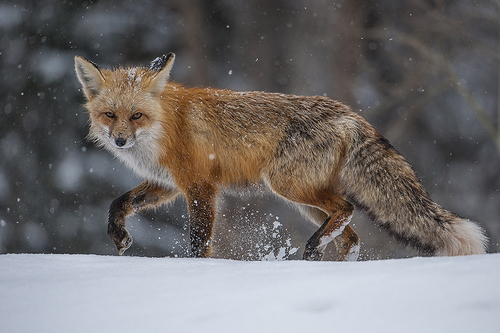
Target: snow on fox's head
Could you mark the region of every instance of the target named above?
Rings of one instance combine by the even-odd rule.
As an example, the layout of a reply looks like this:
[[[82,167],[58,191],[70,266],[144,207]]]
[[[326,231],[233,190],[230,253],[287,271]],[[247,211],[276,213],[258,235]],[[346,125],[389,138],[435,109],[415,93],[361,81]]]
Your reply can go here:
[[[110,150],[125,149],[133,147],[144,138],[151,138],[151,133],[146,129],[152,129],[158,120],[159,97],[165,89],[175,58],[173,52],[153,60],[149,68],[138,67],[120,68],[110,70],[104,69],[92,62],[80,56],[75,56],[75,68],[78,78],[82,85],[84,94],[87,100],[86,107],[88,109],[91,125],[89,136],[99,144]]]

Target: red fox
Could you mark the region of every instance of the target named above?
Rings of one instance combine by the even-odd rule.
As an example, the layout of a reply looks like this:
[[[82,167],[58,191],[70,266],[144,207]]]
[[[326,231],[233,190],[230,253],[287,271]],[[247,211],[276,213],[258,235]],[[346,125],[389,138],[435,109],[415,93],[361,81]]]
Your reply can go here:
[[[303,259],[320,261],[328,243],[335,239],[340,260],[356,260],[359,253],[359,238],[349,224],[355,205],[366,210],[375,222],[404,244],[413,246],[425,255],[465,255],[486,253],[487,239],[479,226],[446,210],[431,200],[409,164],[367,121],[340,102],[321,96],[308,97],[264,92],[243,92],[206,88],[188,88],[168,80],[176,55],[170,53],[154,60],[149,67],[136,67],[107,70],[80,56],[75,57],[76,73],[82,85],[90,120],[90,138],[109,151],[145,179],[143,183],[114,200],[109,209],[108,232],[121,255],[132,245],[132,238],[125,226],[126,218],[142,210],[166,204],[182,193],[187,201],[192,257],[206,257],[211,255],[211,240],[216,212],[216,199],[222,188],[236,188],[259,184],[298,207],[301,212],[320,227],[306,243]]]

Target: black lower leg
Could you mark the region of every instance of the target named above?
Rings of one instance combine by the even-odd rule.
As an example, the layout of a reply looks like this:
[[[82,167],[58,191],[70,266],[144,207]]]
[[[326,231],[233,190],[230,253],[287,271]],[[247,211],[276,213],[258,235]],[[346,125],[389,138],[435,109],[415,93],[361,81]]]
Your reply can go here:
[[[126,205],[129,200],[130,195],[131,191],[130,191],[115,199],[112,203],[109,210],[108,224],[108,228],[107,232],[110,237],[113,241],[120,255],[131,246],[132,242],[132,238],[128,232],[125,228],[125,219],[127,215],[127,209]]]
[[[207,257],[210,253],[210,248],[211,230],[205,227],[196,224],[196,225],[190,227],[191,254],[192,257]]]
[[[326,228],[327,228],[330,221],[331,217],[328,217],[321,227],[313,234],[307,242],[303,256],[303,260],[319,260],[323,257],[323,253],[324,249],[322,249],[321,238],[325,233]]]

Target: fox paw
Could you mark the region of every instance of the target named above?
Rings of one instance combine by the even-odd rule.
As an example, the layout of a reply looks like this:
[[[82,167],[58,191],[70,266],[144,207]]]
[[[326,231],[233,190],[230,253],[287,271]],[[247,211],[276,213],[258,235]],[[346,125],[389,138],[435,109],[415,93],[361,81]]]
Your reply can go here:
[[[132,237],[129,233],[125,228],[119,228],[115,226],[110,224],[109,226],[108,224],[108,235],[110,236],[114,243],[118,251],[119,255],[123,255],[124,252],[132,245],[133,241]]]
[[[318,249],[317,247],[313,247],[308,244],[306,244],[306,248],[303,255],[303,260],[314,261],[319,261],[321,260],[323,256],[323,252]]]
[[[360,247],[359,245],[353,245],[349,248],[344,250],[344,248],[339,254],[337,260],[340,261],[357,261],[358,257],[359,257]]]
[[[124,231],[128,234],[119,242],[115,242],[119,255],[123,255],[124,252],[132,245],[133,241],[132,237],[126,230]]]
[[[360,246],[359,237],[355,237],[347,238],[338,237],[334,240],[336,248],[338,252],[337,261],[357,261],[360,251]]]

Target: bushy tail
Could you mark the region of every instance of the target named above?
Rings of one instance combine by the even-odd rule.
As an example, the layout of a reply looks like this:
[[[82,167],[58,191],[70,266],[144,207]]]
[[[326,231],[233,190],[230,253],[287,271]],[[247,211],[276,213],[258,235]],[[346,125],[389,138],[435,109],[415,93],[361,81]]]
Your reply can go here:
[[[368,212],[372,219],[405,245],[411,245],[424,254],[445,256],[460,255],[484,254],[487,246],[487,238],[481,228],[473,222],[462,218],[446,210],[431,200],[428,194],[423,188],[408,162],[396,151],[386,139],[382,137],[372,128],[368,131],[361,131],[356,137],[358,141],[347,155],[346,165],[341,172],[340,181],[345,196]],[[360,133],[375,133],[372,137]]]

